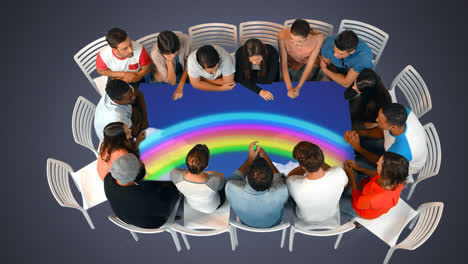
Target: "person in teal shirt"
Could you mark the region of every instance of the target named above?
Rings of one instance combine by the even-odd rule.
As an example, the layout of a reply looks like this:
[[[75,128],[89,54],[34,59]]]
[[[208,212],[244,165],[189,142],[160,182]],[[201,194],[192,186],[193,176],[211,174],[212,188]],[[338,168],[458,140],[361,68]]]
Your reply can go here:
[[[324,42],[321,49],[320,64],[321,69],[326,76],[346,88],[350,87],[356,79],[360,72],[365,69],[373,69],[372,58],[372,52],[368,45],[362,40],[358,38],[354,32],[350,30],[346,30],[337,35],[333,35],[327,38]]]

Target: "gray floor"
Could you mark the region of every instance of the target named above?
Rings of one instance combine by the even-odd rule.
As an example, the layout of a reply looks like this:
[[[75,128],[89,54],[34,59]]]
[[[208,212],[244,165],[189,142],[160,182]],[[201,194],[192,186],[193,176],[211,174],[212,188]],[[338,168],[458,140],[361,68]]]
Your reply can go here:
[[[411,64],[419,71],[429,86],[434,108],[422,118],[422,124],[433,122],[437,128],[443,148],[443,162],[440,175],[420,184],[409,204],[415,208],[422,203],[432,201],[443,201],[446,205],[443,217],[438,228],[429,241],[415,251],[396,251],[390,263],[458,263],[467,257],[467,251],[463,249],[461,239],[468,233],[464,227],[467,177],[463,163],[467,156],[462,150],[466,148],[466,85],[464,71],[467,47],[465,7],[455,1],[389,1],[314,1],[225,1],[142,1],[137,4],[127,1],[53,1],[36,2],[28,1],[9,1],[3,9],[2,24],[6,31],[0,45],[6,61],[2,66],[6,104],[3,108],[7,120],[1,133],[8,146],[2,164],[7,168],[4,179],[2,226],[4,227],[1,251],[7,263],[95,263],[166,262],[185,263],[200,262],[247,263],[251,262],[290,263],[377,263],[383,260],[388,247],[362,228],[345,235],[338,251],[333,250],[334,238],[315,238],[296,235],[294,253],[279,248],[280,234],[251,234],[239,230],[239,246],[236,252],[231,251],[227,234],[209,238],[190,238],[192,249],[177,253],[167,233],[155,236],[142,236],[137,244],[129,233],[114,226],[106,218],[112,212],[106,203],[88,211],[97,227],[91,231],[79,211],[59,207],[48,189],[45,170],[46,158],[52,157],[65,161],[76,169],[88,163],[94,157],[90,151],[74,143],[71,131],[71,115],[76,98],[81,95],[96,103],[99,98],[73,60],[73,55],[86,44],[104,35],[109,28],[119,26],[127,30],[133,39],[166,29],[186,31],[189,26],[207,22],[221,22],[237,24],[246,21],[263,20],[281,23],[287,19],[304,17],[325,21],[338,27],[341,18],[354,19],[375,25],[390,34],[390,40],[376,69],[387,85],[406,65]]]

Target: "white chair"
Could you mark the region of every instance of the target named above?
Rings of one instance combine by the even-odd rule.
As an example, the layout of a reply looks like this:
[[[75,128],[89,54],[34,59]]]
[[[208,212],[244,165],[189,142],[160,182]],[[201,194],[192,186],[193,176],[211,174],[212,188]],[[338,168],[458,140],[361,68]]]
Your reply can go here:
[[[252,232],[259,233],[263,233],[281,231],[282,229],[282,236],[281,240],[280,247],[283,248],[287,229],[290,225],[290,223],[289,222],[285,222],[281,223],[278,225],[268,228],[256,228],[245,225],[240,222],[238,218],[235,220],[231,219],[230,222],[232,228],[233,236],[235,242],[233,246],[233,251],[237,247],[239,243],[238,244],[237,228],[247,231]]]
[[[145,48],[149,55],[151,52],[154,46],[157,42],[158,37],[160,33],[158,32],[159,33],[154,33],[141,38],[135,41],[140,44]],[[180,33],[180,31],[171,31],[174,33]]]
[[[275,47],[278,47],[278,33],[284,29],[284,25],[279,24],[277,23],[261,21],[251,21],[247,22],[240,23],[239,28],[239,35],[240,45],[244,45],[244,44],[248,39],[255,38],[261,40],[265,44],[269,44]]]
[[[338,235],[337,239],[334,246],[335,251],[338,247],[342,237],[345,232],[348,232],[355,228],[355,226],[352,222],[348,222],[340,226],[333,227],[311,226],[304,223],[296,216],[293,211],[294,217],[294,225],[291,225],[290,231],[289,242],[289,249],[291,253],[293,250],[293,245],[295,233],[301,233],[310,236],[317,236],[321,237]]]
[[[397,249],[415,250],[420,246],[430,237],[437,227],[443,212],[443,206],[444,206],[442,202],[434,202],[430,203],[425,203],[419,206],[417,210],[419,213],[419,217],[416,225],[408,237],[397,245],[391,247],[387,253],[383,263],[386,264],[388,263],[394,251]]]
[[[96,106],[91,102],[85,98],[81,96],[79,96],[75,104],[72,117],[72,131],[74,139],[76,143],[85,147],[91,150],[95,154],[96,158],[99,156],[98,152],[95,148],[92,141],[92,129],[93,125]]]
[[[386,243],[391,247],[395,246],[399,236],[408,223],[420,213],[411,208],[404,200],[400,198],[396,206],[391,209],[386,213],[375,219],[370,220],[366,219],[363,219],[359,217],[355,217],[351,222],[357,221],[364,227],[368,230]]]
[[[381,56],[389,38],[388,34],[378,28],[368,24],[361,22],[352,20],[342,19],[338,32],[339,33],[345,30],[352,30],[358,37],[366,42],[369,46],[373,53],[374,57],[372,61],[375,68]]]
[[[108,45],[104,37],[98,39],[87,45],[79,51],[74,55],[74,59],[84,74],[96,91],[101,96],[105,94],[105,86],[107,82],[107,76],[99,76],[96,78],[92,78],[91,75],[96,69],[96,58],[99,51],[104,47]]]
[[[419,171],[418,178],[412,183],[411,188],[408,195],[407,199],[408,201],[411,197],[417,184],[422,181],[429,178],[437,175],[439,171],[441,163],[441,147],[439,137],[435,127],[432,123],[427,123],[424,127],[426,134],[426,143],[428,151],[428,154],[426,162],[423,168]]]
[[[391,86],[389,90],[393,102],[397,102],[396,93],[396,87],[398,87],[403,94],[410,108],[416,115],[419,118],[429,111],[432,107],[431,97],[429,92],[427,86],[422,78],[416,70],[410,65],[408,65],[398,74],[392,82]]]
[[[308,22],[311,28],[315,29],[323,34],[324,34],[325,37],[331,36],[333,33],[334,26],[325,22],[320,21],[316,20],[306,19],[302,19]],[[285,20],[284,24],[286,27],[290,27],[294,22],[296,19]]]
[[[89,207],[87,202],[85,196],[82,196],[84,205],[82,206],[79,205],[73,195],[69,182],[69,175],[71,176],[78,190],[82,193],[82,189],[79,184],[79,181],[75,180],[74,175],[74,171],[69,165],[64,162],[49,158],[47,161],[47,178],[50,189],[54,197],[61,206],[65,207],[74,208],[82,212],[89,225],[91,229],[95,229],[94,225],[87,211]]]
[[[181,234],[187,249],[190,250],[190,245],[186,236],[186,235],[199,237],[212,236],[228,232],[230,236],[232,250],[235,250],[235,242],[232,228],[229,224],[230,206],[229,201],[226,200],[223,205],[214,212],[210,214],[206,214],[195,210],[189,206],[184,198],[184,226],[177,224],[173,224],[171,228],[175,231]]]
[[[235,25],[222,23],[207,23],[205,24],[201,24],[189,27],[189,34],[192,39],[193,50],[197,49],[202,46],[207,45],[219,45],[228,50],[228,52],[236,52],[238,45],[237,28]]]
[[[166,232],[170,233],[175,245],[178,252],[182,249],[178,238],[176,233],[170,228],[173,224],[179,205],[181,197],[179,197],[174,207],[165,224],[158,228],[142,228],[131,225],[126,223],[114,215],[108,216],[109,220],[118,226],[129,231],[133,237],[138,243],[139,239],[136,233],[148,234],[152,234]]]

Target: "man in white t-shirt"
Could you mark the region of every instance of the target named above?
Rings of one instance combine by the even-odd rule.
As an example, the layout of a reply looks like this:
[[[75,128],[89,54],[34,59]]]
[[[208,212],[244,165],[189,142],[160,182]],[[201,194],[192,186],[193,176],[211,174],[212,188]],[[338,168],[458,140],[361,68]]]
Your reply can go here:
[[[235,67],[231,56],[226,50],[218,46],[205,45],[194,51],[189,55],[187,63],[188,73],[191,84],[195,88],[206,91],[222,91],[231,90],[235,85],[234,79]]]
[[[385,106],[380,110],[376,119],[378,126],[372,129],[353,131],[347,131],[345,134],[345,140],[359,153],[372,163],[377,163],[379,156],[369,151],[362,147],[359,140],[359,136],[365,136],[373,138],[384,138],[384,147],[385,151],[393,152],[401,155],[409,161],[409,174],[417,173],[425,164],[427,157],[426,135],[423,127],[414,113],[409,109],[398,103],[394,103]]]
[[[291,171],[287,177],[286,183],[290,194],[296,203],[295,212],[297,216],[305,225],[324,228],[332,228],[340,225],[339,201],[343,191],[348,182],[347,176],[344,170],[340,167],[331,167],[324,162],[324,156],[322,150],[316,145],[306,141],[302,141],[296,145],[293,151],[293,157],[298,161],[300,166]]]

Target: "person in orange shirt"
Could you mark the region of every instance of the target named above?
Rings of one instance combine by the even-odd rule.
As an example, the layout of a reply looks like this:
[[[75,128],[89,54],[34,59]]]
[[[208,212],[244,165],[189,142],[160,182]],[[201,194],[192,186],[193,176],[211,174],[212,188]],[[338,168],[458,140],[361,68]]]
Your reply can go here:
[[[107,125],[104,129],[104,139],[99,150],[100,154],[97,161],[97,169],[99,177],[103,180],[109,172],[112,163],[120,157],[128,153],[132,153],[139,157],[139,149],[138,149],[140,142],[146,138],[146,133],[144,129],[137,137],[135,142],[132,140],[131,131],[126,125],[120,122],[114,122]],[[140,180],[144,177],[146,173],[144,165],[140,159],[140,172],[136,179]]]
[[[364,219],[374,219],[386,213],[398,203],[401,192],[407,179],[409,163],[407,159],[400,155],[392,152],[385,152],[380,158],[377,164],[377,171],[370,170],[359,166],[353,161],[349,160],[345,161],[345,171],[348,176],[351,190],[352,190],[351,196],[345,192],[340,201],[340,209],[343,218],[350,220],[355,217],[358,216]],[[361,190],[357,184],[354,175],[354,170],[358,171],[370,176],[360,181]]]

